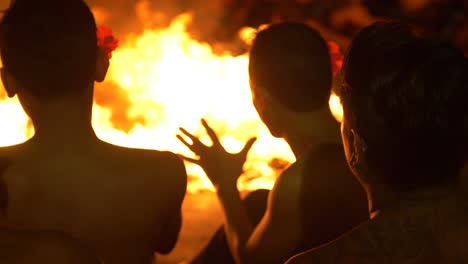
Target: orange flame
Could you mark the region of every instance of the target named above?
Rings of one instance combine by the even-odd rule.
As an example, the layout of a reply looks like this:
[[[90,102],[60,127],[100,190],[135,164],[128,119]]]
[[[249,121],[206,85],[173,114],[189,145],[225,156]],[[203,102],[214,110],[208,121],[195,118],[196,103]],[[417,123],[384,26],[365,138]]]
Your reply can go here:
[[[218,133],[222,143],[228,151],[238,152],[249,138],[256,136],[258,140],[251,150],[245,166],[245,172],[239,181],[239,187],[242,191],[260,188],[271,188],[279,172],[295,159],[289,147],[284,140],[273,138],[258,116],[252,104],[248,78],[248,58],[247,54],[235,57],[228,54],[218,56],[213,53],[209,45],[193,40],[185,29],[190,20],[190,15],[181,15],[165,30],[147,30],[140,36],[129,36],[113,54],[111,65],[106,82],[96,87],[96,100],[93,112],[93,126],[98,136],[103,140],[122,146],[172,151],[186,155],[191,153],[175,137],[179,127],[183,127],[199,136],[203,142],[210,143],[198,120],[205,118]],[[28,128],[29,120],[19,105],[17,98],[12,99],[0,99],[0,122],[5,125],[0,132],[0,145],[4,146],[23,142],[32,136],[32,129]],[[187,163],[187,171],[191,177],[188,187],[188,193],[214,189],[199,166]],[[115,114],[120,111],[120,118],[127,125],[123,127],[119,125]],[[244,29],[242,34],[252,36],[253,29]],[[336,100],[332,96],[330,106],[337,107]]]

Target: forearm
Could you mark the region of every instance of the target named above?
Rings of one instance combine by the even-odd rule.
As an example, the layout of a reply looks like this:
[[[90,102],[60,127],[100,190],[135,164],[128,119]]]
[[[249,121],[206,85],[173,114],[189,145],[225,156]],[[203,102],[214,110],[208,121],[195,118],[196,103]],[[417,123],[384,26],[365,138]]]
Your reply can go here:
[[[217,193],[224,212],[225,220],[225,224],[224,226],[229,246],[232,254],[237,263],[243,263],[246,255],[246,248],[250,237],[253,232],[254,228],[249,218],[245,207],[236,186],[234,184],[226,186],[217,189]]]

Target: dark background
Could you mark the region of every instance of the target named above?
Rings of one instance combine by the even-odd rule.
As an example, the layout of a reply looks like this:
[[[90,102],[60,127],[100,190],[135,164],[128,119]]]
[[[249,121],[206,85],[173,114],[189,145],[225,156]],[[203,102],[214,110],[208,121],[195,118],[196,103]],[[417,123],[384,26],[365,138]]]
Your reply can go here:
[[[451,41],[468,53],[468,29],[465,17],[468,6],[468,0],[142,0],[138,1],[122,0],[87,0],[94,10],[100,10],[106,13],[102,22],[110,25],[120,34],[125,34],[131,32],[137,33],[146,27],[166,27],[176,15],[190,11],[193,15],[193,21],[189,29],[194,38],[211,44],[236,42],[238,30],[245,26],[256,27],[260,25],[285,20],[306,22],[318,28],[327,39],[335,40],[344,48],[348,45],[352,37],[362,28],[377,20],[395,19],[415,25],[419,30]],[[234,51],[242,52],[245,47]]]
[[[351,38],[363,27],[375,21],[385,19],[395,19],[415,25],[420,30],[448,40],[454,43],[468,54],[468,28],[465,16],[468,12],[468,0],[86,0],[97,15],[98,23],[110,25],[120,38],[129,33],[141,33],[144,28],[160,28],[167,27],[172,19],[179,14],[189,12],[193,13],[193,21],[189,29],[194,38],[211,44],[215,47],[220,43],[232,43],[237,41],[237,33],[239,29],[245,26],[257,27],[262,24],[288,20],[306,22],[320,30],[325,37],[336,41],[345,49],[349,43]],[[222,49],[232,49],[235,53],[244,52],[246,48],[238,45],[221,45]],[[8,7],[10,0],[0,0],[0,10]]]

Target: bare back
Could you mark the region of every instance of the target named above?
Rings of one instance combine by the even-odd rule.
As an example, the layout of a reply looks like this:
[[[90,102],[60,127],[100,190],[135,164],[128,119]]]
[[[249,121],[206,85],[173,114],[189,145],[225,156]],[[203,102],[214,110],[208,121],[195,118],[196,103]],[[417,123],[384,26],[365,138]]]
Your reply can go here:
[[[3,264],[35,264],[39,263],[58,264],[98,264],[100,263],[91,250],[84,245],[62,234],[51,232],[23,231],[17,230],[0,230],[0,262]]]
[[[305,237],[305,243],[308,248],[316,247],[333,240],[369,219],[367,196],[366,195],[363,188],[351,172],[346,161],[342,145],[330,143],[320,145],[311,150],[305,158],[304,169],[302,174],[301,195],[301,202],[302,224]]]
[[[181,160],[173,154],[153,151],[122,148],[96,140],[85,144],[74,144],[67,146],[50,148],[31,141],[21,145],[0,149],[0,158],[10,160],[12,164],[3,176],[6,182],[9,198],[5,226],[22,228],[49,229],[64,232],[90,245],[106,264],[125,263],[151,263],[155,252],[168,253],[174,247],[181,224],[181,204],[185,194],[186,180],[185,168]]]
[[[427,203],[408,207],[402,210],[397,210],[378,216],[373,220],[338,240],[320,248],[315,249],[297,256],[288,262],[288,264],[307,263],[403,263],[411,264],[428,263],[468,263],[468,208],[459,198],[440,202]]]

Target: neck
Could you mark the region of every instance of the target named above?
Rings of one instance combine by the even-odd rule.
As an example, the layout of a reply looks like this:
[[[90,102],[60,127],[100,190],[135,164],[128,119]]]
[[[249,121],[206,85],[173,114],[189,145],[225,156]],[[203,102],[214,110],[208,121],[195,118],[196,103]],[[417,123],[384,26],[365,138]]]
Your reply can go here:
[[[366,187],[369,201],[369,209],[371,217],[372,218],[382,213],[390,211],[401,210],[416,205],[420,205],[429,202],[433,205],[435,201],[441,201],[454,196],[457,192],[455,186],[451,184],[445,184],[440,186],[430,187],[419,190],[407,192],[395,192],[390,190],[382,185],[368,186]]]
[[[396,203],[398,199],[394,193],[388,190],[385,186],[381,185],[370,185],[366,183],[361,183],[366,191],[368,199],[368,203],[369,213],[370,217],[373,218],[377,216],[381,211],[391,207],[391,205]]]
[[[324,107],[316,111],[304,113],[292,113],[288,119],[292,120],[289,125],[284,126],[287,128],[284,137],[290,146],[296,158],[300,158],[310,149],[318,145],[328,143],[341,144],[340,130],[339,125],[333,117],[328,107]]]
[[[60,100],[48,102],[32,111],[30,116],[33,122],[35,134],[31,140],[37,143],[46,144],[50,147],[56,146],[60,147],[61,146],[79,145],[97,139],[91,124],[92,110],[92,105],[81,104],[81,102],[76,102],[76,99],[60,99]]]

